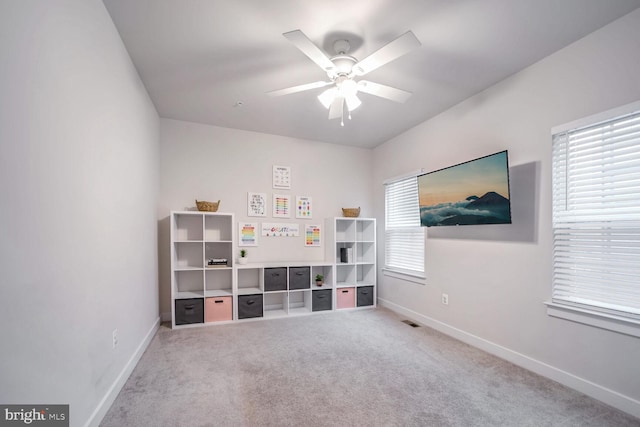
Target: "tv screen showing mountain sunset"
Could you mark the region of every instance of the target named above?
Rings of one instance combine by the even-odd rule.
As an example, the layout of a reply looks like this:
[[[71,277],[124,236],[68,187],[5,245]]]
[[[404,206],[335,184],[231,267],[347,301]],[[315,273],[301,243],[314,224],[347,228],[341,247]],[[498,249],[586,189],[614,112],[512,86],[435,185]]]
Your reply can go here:
[[[507,150],[418,176],[418,186],[421,226],[435,226],[493,224],[511,224],[511,215],[508,160]]]

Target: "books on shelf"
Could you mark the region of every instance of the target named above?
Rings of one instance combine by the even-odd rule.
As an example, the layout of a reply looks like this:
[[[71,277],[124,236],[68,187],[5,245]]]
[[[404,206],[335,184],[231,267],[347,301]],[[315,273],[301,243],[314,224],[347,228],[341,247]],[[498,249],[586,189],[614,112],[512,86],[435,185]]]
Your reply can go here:
[[[353,263],[353,248],[340,248],[340,262],[343,263]]]
[[[212,258],[211,258],[207,260],[207,268],[223,268],[228,266],[228,260],[223,258],[218,259]]]

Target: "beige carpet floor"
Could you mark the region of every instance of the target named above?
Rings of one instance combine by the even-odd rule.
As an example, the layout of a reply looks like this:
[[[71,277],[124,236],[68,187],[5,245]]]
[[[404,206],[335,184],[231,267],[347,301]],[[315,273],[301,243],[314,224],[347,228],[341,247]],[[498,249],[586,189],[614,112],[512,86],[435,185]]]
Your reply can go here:
[[[640,420],[556,383],[423,326],[415,328],[402,322],[402,318],[387,309],[376,309],[331,312],[314,315],[177,330],[162,326],[102,422],[102,427],[145,426],[513,426],[580,426],[640,426]]]

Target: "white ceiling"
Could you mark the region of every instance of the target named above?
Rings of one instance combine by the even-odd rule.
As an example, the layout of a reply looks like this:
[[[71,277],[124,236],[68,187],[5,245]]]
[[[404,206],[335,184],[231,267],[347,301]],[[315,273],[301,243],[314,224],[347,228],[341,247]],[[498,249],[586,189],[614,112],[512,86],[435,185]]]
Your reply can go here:
[[[639,0],[269,0],[103,0],[161,117],[305,139],[373,148],[639,7]],[[413,92],[413,96],[403,105],[366,94],[359,94],[362,104],[342,128],[339,120],[327,120],[327,111],[315,97],[325,89],[317,89],[279,97],[264,95],[269,91],[326,79],[326,74],[281,34],[298,28],[331,56],[333,41],[347,37],[352,45],[351,55],[362,59],[406,31],[411,29],[422,43],[420,48],[368,74],[365,79]]]

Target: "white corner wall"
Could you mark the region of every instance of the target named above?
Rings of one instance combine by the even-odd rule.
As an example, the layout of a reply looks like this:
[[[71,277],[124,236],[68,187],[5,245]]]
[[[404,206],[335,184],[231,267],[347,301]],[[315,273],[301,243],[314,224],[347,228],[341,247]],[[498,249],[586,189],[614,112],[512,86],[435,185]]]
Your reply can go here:
[[[159,219],[160,307],[163,317],[170,316],[170,254],[169,217],[171,210],[195,210],[195,199],[213,201],[221,200],[219,212],[235,213],[235,221],[283,223],[299,223],[301,233],[299,237],[258,237],[258,247],[248,247],[250,262],[297,260],[304,261],[325,260],[324,241],[321,247],[304,247],[304,224],[323,224],[327,217],[342,216],[341,207],[361,207],[361,217],[373,217],[372,150],[238,130],[161,118],[161,181],[158,214]],[[311,219],[296,219],[292,210],[291,218],[273,218],[271,197],[274,193],[290,195],[294,204],[296,195],[312,197],[313,210]],[[267,193],[268,211],[266,217],[247,217],[247,196],[248,192]],[[272,189],[272,165],[290,166],[292,175],[290,191]]]
[[[0,317],[0,402],[4,404],[70,404],[71,426],[97,425],[158,323],[157,244],[157,199],[159,178],[159,119],[103,3],[99,0],[1,1],[0,6],[0,172]],[[119,329],[119,346],[112,350],[112,330]]]
[[[383,180],[419,168],[430,171],[505,149],[509,149],[513,225],[427,228],[426,259],[427,284],[423,286],[379,274],[379,296],[383,304],[450,334],[580,390],[640,417],[640,339],[547,316],[544,303],[551,296],[551,183],[550,179],[551,127],[640,99],[640,9],[630,14],[390,141],[374,150],[375,211],[380,221],[379,237],[383,238],[384,201]],[[449,306],[441,305],[441,293],[449,293]],[[378,257],[381,266],[385,255],[381,249]]]

